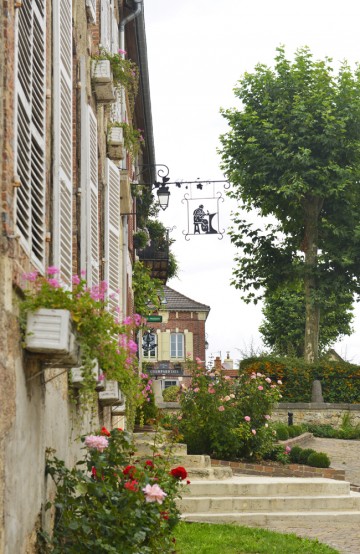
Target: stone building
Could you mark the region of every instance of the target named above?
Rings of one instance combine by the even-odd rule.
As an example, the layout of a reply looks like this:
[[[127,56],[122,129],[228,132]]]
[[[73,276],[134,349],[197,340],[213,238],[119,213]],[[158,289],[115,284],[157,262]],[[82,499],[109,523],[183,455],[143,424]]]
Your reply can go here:
[[[50,524],[43,509],[45,501],[54,494],[51,482],[45,476],[45,452],[49,447],[70,466],[79,457],[79,444],[75,440],[80,434],[100,425],[111,425],[111,407],[99,405],[97,414],[91,422],[80,415],[68,399],[68,371],[50,362],[46,365],[23,348],[19,324],[19,305],[24,284],[21,275],[35,270],[43,275],[49,265],[60,268],[62,283],[71,287],[72,274],[85,274],[89,286],[108,281],[110,301],[124,316],[132,312],[132,267],[134,259],[131,237],[136,224],[130,184],[140,174],[140,167],[150,166],[148,178],[153,183],[154,152],[143,8],[141,0],[15,0],[1,0],[0,19],[0,139],[1,205],[0,270],[0,551],[5,554],[35,553],[36,531],[40,524],[49,530]],[[130,89],[116,84],[108,58],[94,59],[101,51],[110,56],[120,51],[120,56],[131,58],[140,69],[140,91],[135,101]],[[138,153],[125,132],[143,128],[145,143]]]
[[[193,300],[165,285],[163,289],[162,304],[158,314],[150,317],[149,327],[143,338],[142,361],[147,363],[149,373],[154,377],[161,380],[162,388],[187,382],[187,361],[200,360],[205,368],[206,339],[205,324],[211,307]]]

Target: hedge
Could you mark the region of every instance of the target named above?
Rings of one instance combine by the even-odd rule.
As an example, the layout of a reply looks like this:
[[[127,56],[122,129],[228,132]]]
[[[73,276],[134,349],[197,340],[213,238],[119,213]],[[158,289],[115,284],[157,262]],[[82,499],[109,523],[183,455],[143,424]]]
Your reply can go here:
[[[316,363],[310,364],[301,359],[267,356],[268,357],[250,358],[241,361],[240,368],[240,373],[248,373],[259,372],[268,376],[275,381],[282,380],[281,390],[284,402],[311,402],[312,383],[316,379],[321,380],[324,402],[331,403],[360,403],[360,366],[344,362],[336,362],[325,360],[320,360]]]

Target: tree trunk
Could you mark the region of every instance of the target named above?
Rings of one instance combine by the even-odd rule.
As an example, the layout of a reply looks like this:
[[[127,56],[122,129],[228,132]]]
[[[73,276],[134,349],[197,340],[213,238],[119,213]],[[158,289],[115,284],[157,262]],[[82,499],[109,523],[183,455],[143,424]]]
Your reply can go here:
[[[320,309],[317,299],[317,279],[316,274],[318,250],[318,218],[323,202],[321,199],[314,197],[307,197],[304,202],[304,235],[303,250],[305,254],[305,266],[304,283],[306,314],[304,348],[304,357],[306,362],[313,362],[318,358],[319,350],[319,331]]]

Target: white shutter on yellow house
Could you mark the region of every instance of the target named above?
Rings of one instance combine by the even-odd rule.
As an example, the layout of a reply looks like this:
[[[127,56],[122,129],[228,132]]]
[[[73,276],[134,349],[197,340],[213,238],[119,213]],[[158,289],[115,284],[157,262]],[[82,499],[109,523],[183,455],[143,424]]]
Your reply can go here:
[[[108,284],[108,292],[109,306],[114,309],[120,308],[120,266],[121,254],[120,217],[120,171],[112,161],[106,158],[106,181],[105,206],[105,280]]]
[[[20,235],[21,242],[32,260],[39,268],[43,269],[45,264],[45,187],[46,178],[45,171],[46,119],[46,75],[45,71],[46,57],[46,19],[45,4],[44,0],[24,0],[21,9],[17,10],[16,41],[15,115],[15,172],[19,178],[21,184],[16,193],[16,203],[15,212],[17,229]]]
[[[53,4],[53,98],[53,151],[54,155],[53,176],[53,264],[60,268],[63,281],[70,285],[72,273],[72,0],[59,0]]]

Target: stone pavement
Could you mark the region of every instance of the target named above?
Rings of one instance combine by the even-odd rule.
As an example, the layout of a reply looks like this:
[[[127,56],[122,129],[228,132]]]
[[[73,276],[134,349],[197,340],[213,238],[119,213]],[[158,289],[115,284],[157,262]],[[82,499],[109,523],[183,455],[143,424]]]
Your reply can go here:
[[[324,525],[320,527],[309,528],[301,527],[301,521],[299,521],[299,526],[289,528],[280,526],[282,525],[268,527],[269,529],[286,533],[294,533],[299,536],[315,539],[336,549],[342,554],[360,554],[360,528],[350,524],[332,525]],[[345,477],[351,484],[360,486],[360,441],[356,441],[318,438],[312,437],[301,447],[306,448],[312,448],[318,451],[325,452],[329,455],[331,462],[331,467],[338,469],[345,469]]]

